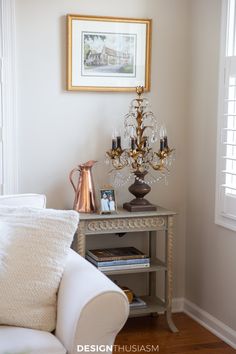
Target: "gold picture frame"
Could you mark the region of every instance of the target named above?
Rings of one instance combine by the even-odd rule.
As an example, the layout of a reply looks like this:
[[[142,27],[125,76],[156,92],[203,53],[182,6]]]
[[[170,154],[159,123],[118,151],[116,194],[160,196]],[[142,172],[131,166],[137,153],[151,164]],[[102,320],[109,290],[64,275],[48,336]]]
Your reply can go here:
[[[107,17],[87,16],[69,14],[67,18],[68,41],[67,48],[67,89],[70,91],[135,91],[137,86],[143,86],[145,91],[150,91],[150,72],[151,50],[151,35],[152,19],[138,19]]]

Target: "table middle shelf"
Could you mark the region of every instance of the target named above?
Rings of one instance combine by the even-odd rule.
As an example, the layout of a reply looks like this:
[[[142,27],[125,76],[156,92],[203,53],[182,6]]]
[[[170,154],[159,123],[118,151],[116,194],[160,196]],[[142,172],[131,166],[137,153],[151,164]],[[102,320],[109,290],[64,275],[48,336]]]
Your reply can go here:
[[[100,269],[104,274],[108,275],[125,274],[138,273],[142,273],[155,272],[161,270],[167,270],[167,268],[166,264],[162,261],[158,259],[154,259],[156,260],[151,261],[150,267],[146,267],[142,268],[143,267],[137,268],[130,268],[119,270],[110,270],[104,271]]]

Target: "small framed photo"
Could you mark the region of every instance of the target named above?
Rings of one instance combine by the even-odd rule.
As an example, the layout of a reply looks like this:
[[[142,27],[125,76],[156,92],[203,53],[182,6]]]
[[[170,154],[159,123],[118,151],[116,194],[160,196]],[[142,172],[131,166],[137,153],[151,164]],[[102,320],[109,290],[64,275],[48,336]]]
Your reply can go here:
[[[100,209],[101,213],[105,214],[108,213],[113,213],[117,211],[117,207],[116,202],[115,193],[114,189],[100,189],[100,195],[99,193],[100,199]]]

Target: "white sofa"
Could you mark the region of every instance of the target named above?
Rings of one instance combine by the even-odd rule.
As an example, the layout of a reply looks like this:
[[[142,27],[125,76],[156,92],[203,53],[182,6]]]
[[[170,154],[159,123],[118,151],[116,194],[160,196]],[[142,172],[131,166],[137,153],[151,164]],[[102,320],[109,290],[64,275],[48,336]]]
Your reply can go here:
[[[124,293],[111,281],[87,261],[71,250],[59,288],[57,303],[57,320],[55,333],[51,333],[32,329],[0,325],[0,354],[63,354],[88,353],[89,350],[94,353],[109,353],[116,336],[126,321],[129,313],[129,307],[127,299]],[[29,195],[4,196],[0,196],[0,205],[20,205],[36,207],[45,207],[46,201],[45,197],[41,195],[27,194]]]

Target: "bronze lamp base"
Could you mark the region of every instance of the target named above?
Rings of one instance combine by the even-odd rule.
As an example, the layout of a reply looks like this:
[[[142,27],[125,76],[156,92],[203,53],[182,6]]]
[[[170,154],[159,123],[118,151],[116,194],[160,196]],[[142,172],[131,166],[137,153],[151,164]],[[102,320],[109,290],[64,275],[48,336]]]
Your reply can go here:
[[[148,203],[142,205],[134,204],[131,203],[136,201],[136,199],[132,200],[134,201],[128,202],[123,204],[123,208],[128,211],[133,212],[151,211],[153,211],[157,210],[157,207],[154,205],[150,203],[145,199],[142,199]]]
[[[133,194],[136,198],[129,202],[127,202],[123,204],[123,208],[131,212],[153,211],[158,210],[156,209],[158,208],[143,197],[151,191],[151,187],[147,184],[144,182],[144,178],[147,173],[147,171],[141,172],[137,171],[134,173],[136,177],[134,182],[129,188],[130,193]]]

